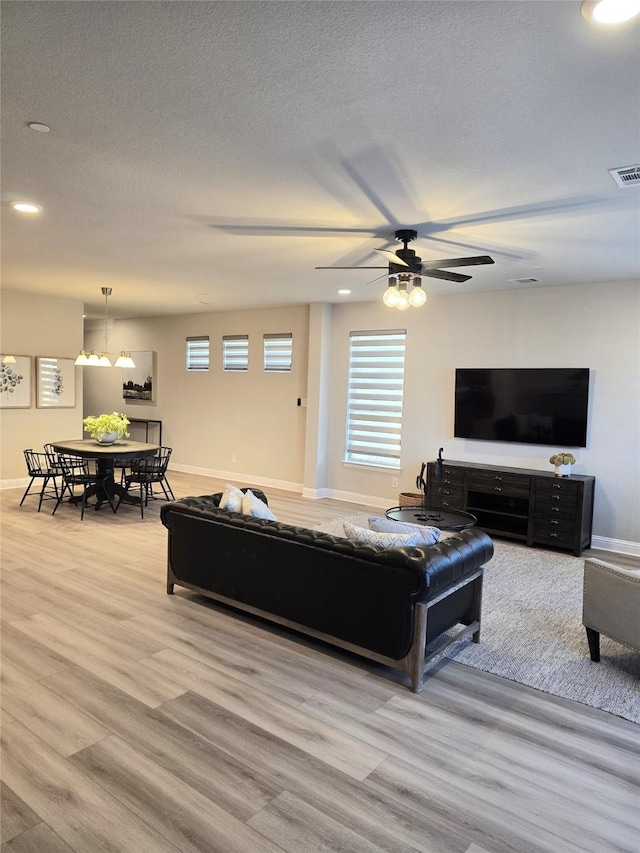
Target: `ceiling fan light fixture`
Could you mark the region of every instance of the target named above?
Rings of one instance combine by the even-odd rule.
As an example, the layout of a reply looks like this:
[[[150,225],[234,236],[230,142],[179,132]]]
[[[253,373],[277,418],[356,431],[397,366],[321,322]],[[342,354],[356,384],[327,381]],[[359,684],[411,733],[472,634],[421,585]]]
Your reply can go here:
[[[411,291],[409,294],[409,302],[412,307],[420,307],[425,304],[427,297],[426,293],[422,287],[420,278],[416,277],[413,280],[413,286]]]
[[[388,307],[392,308],[397,307],[399,295],[396,285],[395,281],[392,279],[390,279],[387,289],[383,295],[383,303]]]
[[[409,309],[411,306],[407,289],[406,281],[401,280],[398,282],[397,291],[398,295],[397,299],[396,308],[402,311]]]
[[[581,10],[583,16],[587,21],[603,24],[613,24],[622,23],[631,19],[640,13],[640,0],[585,0],[582,5]]]

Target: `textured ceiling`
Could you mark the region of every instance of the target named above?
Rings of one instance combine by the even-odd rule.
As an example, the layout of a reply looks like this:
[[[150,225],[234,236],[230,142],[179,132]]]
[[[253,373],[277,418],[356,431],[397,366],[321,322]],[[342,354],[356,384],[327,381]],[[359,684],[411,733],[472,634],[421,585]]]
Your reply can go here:
[[[587,24],[574,0],[519,2],[323,2],[4,2],[2,6],[2,268],[3,286],[82,299],[90,312],[101,309],[100,286],[112,286],[111,314],[124,317],[339,300],[338,288],[349,287],[355,300],[380,298],[384,284],[368,285],[376,271],[319,271],[314,266],[381,262],[371,250],[389,244],[395,228],[416,226],[421,236],[412,246],[424,260],[490,253],[496,265],[458,270],[474,275],[465,285],[423,279],[428,294],[524,287],[506,280],[534,277],[544,286],[636,279],[640,261],[640,188],[618,189],[607,169],[640,163],[640,22],[607,29]],[[20,197],[39,202],[45,208],[37,217],[20,216],[7,203]],[[35,120],[51,125],[50,134],[35,133],[26,126]]]

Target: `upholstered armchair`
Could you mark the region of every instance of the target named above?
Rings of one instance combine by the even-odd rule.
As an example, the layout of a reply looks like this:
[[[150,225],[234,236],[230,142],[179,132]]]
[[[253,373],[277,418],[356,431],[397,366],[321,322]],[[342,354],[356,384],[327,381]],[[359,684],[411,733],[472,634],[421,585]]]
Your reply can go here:
[[[584,566],[583,611],[583,623],[586,630],[591,660],[596,662],[600,660],[600,633],[640,651],[640,568],[625,568],[597,559],[586,559]]]

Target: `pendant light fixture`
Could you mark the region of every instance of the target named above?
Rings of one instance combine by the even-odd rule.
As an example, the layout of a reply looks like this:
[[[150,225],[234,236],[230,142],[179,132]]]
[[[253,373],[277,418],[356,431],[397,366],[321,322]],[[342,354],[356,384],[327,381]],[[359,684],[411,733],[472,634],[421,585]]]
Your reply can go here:
[[[115,363],[114,367],[129,368],[135,368],[135,363],[132,358],[130,352],[121,351]]]
[[[98,353],[93,349],[88,355],[83,348],[75,361],[75,365],[80,366],[89,366],[112,367],[112,364],[109,358],[108,345],[108,299],[112,292],[112,288],[108,287],[102,287],[101,291],[105,298],[104,317],[104,348],[102,352]],[[115,367],[135,368],[135,364],[132,358],[130,352],[121,351],[115,363]]]

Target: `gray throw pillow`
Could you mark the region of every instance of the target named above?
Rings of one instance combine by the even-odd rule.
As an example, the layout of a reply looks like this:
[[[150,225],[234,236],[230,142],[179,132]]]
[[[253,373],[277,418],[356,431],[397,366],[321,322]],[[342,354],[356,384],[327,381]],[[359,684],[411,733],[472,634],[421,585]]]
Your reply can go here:
[[[440,541],[441,536],[441,532],[438,528],[430,526],[397,521],[384,517],[374,517],[369,517],[369,528],[373,531],[381,533],[414,534],[418,535],[418,540],[416,544],[425,545],[432,545]]]

